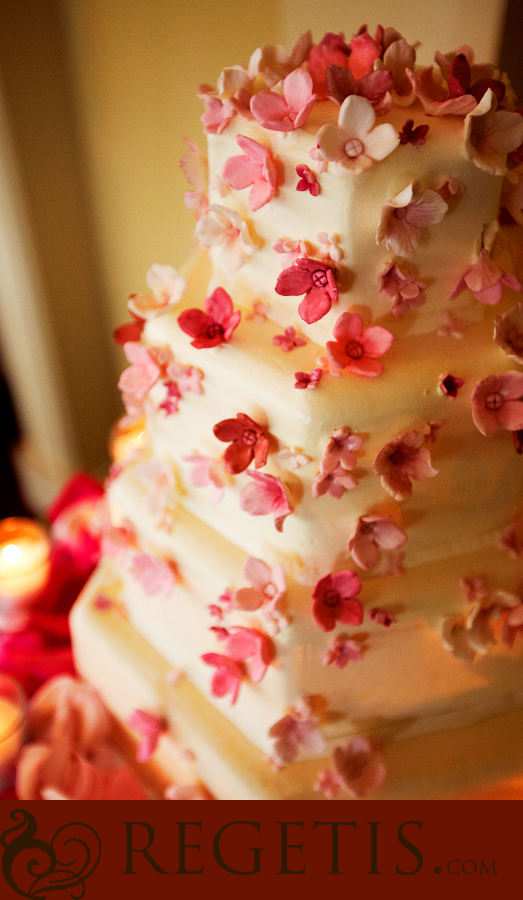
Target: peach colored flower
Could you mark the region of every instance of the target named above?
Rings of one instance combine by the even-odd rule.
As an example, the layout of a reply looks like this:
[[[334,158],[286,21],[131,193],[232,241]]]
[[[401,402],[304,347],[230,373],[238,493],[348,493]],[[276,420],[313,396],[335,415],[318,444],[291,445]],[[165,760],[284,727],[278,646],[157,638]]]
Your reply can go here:
[[[476,107],[466,116],[464,128],[465,150],[467,156],[481,169],[493,175],[504,175],[507,171],[506,158],[508,153],[518,148],[523,141],[523,117],[518,113],[498,109],[496,98],[492,90],[488,89]]]
[[[523,302],[519,303],[511,307],[500,316],[496,316],[494,322],[495,327],[494,332],[494,339],[510,358],[518,362],[523,363]]]
[[[287,588],[284,567],[278,563],[271,568],[262,560],[248,557],[243,568],[243,575],[252,587],[240,588],[234,595],[234,606],[240,609],[252,611],[265,607],[275,608],[285,593]]]
[[[251,238],[246,224],[237,211],[218,204],[211,204],[206,214],[200,218],[196,226],[195,235],[203,245],[220,247],[221,253],[221,261],[225,270],[230,274],[234,274],[256,252],[258,248]]]
[[[509,371],[498,376],[490,375],[476,384],[471,398],[473,406],[473,419],[480,432],[486,436],[492,436],[501,428],[511,431],[517,431],[523,428],[523,372]]]
[[[375,127],[376,114],[372,105],[368,100],[357,95],[351,95],[344,100],[338,116],[338,126],[328,124],[321,127],[316,136],[316,142],[319,151],[325,160],[338,162],[349,174],[356,175],[372,167],[375,161],[380,161],[390,154],[399,144],[399,135],[392,125],[385,123]]]
[[[390,516],[366,515],[358,518],[353,529],[348,542],[348,551],[356,563],[364,570],[372,569],[380,561],[380,549],[390,550],[403,547],[407,540],[407,535],[394,521]]]
[[[370,792],[378,790],[385,781],[387,770],[384,762],[379,752],[373,747],[368,739],[359,735],[350,739],[345,746],[339,746],[334,749],[331,759],[332,771],[327,770],[320,774],[316,789],[324,791],[328,797],[333,799],[337,795],[339,786],[354,798],[363,798]]]
[[[270,728],[268,733],[270,738],[274,739],[274,744],[270,759],[278,768],[294,762],[298,755],[301,746],[312,752],[318,755],[325,750],[325,741],[317,725],[318,717],[312,713],[312,708],[305,697],[300,702]]]
[[[180,300],[186,289],[187,285],[186,279],[177,272],[172,266],[154,264],[146,274],[146,282],[152,293],[131,295],[128,301],[128,309],[136,318],[148,319],[162,314],[171,308]]]
[[[413,274],[407,268],[399,266],[391,260],[379,275],[379,289],[394,301],[391,311],[397,317],[404,315],[408,308],[418,308],[425,302],[424,292],[427,285],[421,282],[416,281]]]
[[[404,500],[412,494],[412,484],[411,479],[420,480],[434,476],[439,473],[431,465],[430,451],[424,446],[425,436],[420,432],[411,430],[393,439],[382,448],[375,460],[373,469],[375,474],[381,476],[381,482],[386,491],[396,500]]]
[[[429,227],[440,222],[448,210],[448,206],[438,193],[432,190],[421,190],[418,181],[414,180],[411,184],[385,204],[382,208],[375,241],[379,244],[385,240],[387,248],[391,253],[405,257],[413,257],[419,249],[422,229]]]
[[[314,42],[310,30],[299,35],[291,50],[287,52],[281,45],[265,45],[254,52],[250,59],[248,69],[251,76],[262,74],[266,85],[270,87],[275,85],[303,63],[307,58]]]
[[[495,305],[501,301],[503,293],[503,284],[520,293],[523,287],[515,276],[503,270],[493,261],[486,248],[482,248],[477,261],[464,272],[448,298],[453,299],[457,296],[466,288],[470,289],[478,301],[490,305]]]

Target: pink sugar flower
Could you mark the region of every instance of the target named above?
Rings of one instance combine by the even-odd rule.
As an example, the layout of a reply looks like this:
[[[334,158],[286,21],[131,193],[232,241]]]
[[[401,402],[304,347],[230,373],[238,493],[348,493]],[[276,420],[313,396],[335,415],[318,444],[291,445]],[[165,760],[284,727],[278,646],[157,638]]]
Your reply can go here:
[[[299,178],[299,180],[296,186],[296,190],[303,192],[308,191],[313,196],[318,196],[320,192],[320,187],[316,176],[308,166],[303,164],[296,166],[296,172]]]
[[[396,500],[404,500],[412,494],[412,484],[411,479],[420,480],[434,476],[439,473],[431,465],[430,451],[424,446],[425,436],[420,432],[411,430],[396,437],[386,444],[379,453],[375,460],[373,470],[375,474],[381,476],[381,483],[385,490]]]
[[[491,375],[476,384],[471,398],[473,406],[473,419],[480,432],[486,436],[493,436],[500,428],[515,432],[523,428],[523,372],[510,371],[497,376]]]
[[[165,729],[165,722],[159,717],[137,708],[127,720],[128,725],[141,736],[141,740],[138,745],[136,755],[137,761],[143,763],[148,761],[154,753],[160,736]]]
[[[326,351],[331,363],[342,369],[347,368],[355,374],[367,377],[377,377],[383,372],[383,364],[377,359],[389,350],[394,338],[391,332],[380,326],[372,326],[364,330],[362,318],[359,314],[346,312],[339,317],[334,325],[333,334],[335,341],[328,341],[326,345]]]
[[[234,607],[242,610],[253,611],[266,606],[274,608],[285,594],[287,588],[284,567],[278,563],[271,568],[263,561],[255,558],[248,558],[243,567],[243,575],[252,587],[240,588],[234,596]]]
[[[192,366],[182,366],[176,363],[172,363],[166,368],[166,373],[170,379],[176,382],[179,390],[182,394],[190,392],[200,395],[203,395],[203,388],[201,384],[203,377],[203,373],[199,368]]]
[[[213,433],[220,441],[232,443],[224,453],[223,460],[226,471],[232,475],[238,474],[246,469],[253,460],[257,469],[262,467],[266,464],[269,448],[269,439],[264,429],[247,415],[239,412],[234,419],[223,420],[214,426]]]
[[[301,257],[306,257],[310,251],[306,241],[302,241],[287,239],[278,239],[272,243],[272,249],[282,255],[281,264],[283,269],[293,265],[294,262]]]
[[[336,499],[340,499],[346,491],[351,490],[357,487],[358,482],[342,465],[338,464],[336,468],[326,473],[318,472],[313,480],[312,487],[312,493],[313,497],[317,498],[327,493]]]
[[[215,246],[219,248],[221,255],[221,263],[227,274],[234,274],[256,252],[258,248],[251,238],[247,224],[236,210],[231,209],[220,204],[210,204],[206,214],[200,218],[196,225],[195,234],[199,241],[206,246]]]
[[[118,386],[123,394],[138,401],[142,401],[160,377],[161,370],[145,346],[138,342],[126,342],[123,347],[126,358],[132,364],[123,371],[118,382]]]
[[[361,625],[363,618],[363,608],[360,601],[356,597],[362,586],[361,580],[357,574],[350,570],[343,570],[335,574],[329,574],[318,581],[313,592],[313,617],[320,628],[324,631],[332,631],[339,620],[342,624],[356,626]]]
[[[316,100],[316,96],[313,92],[313,83],[310,75],[305,69],[297,68],[286,76],[283,82],[283,95],[270,91],[260,91],[253,96],[250,103],[251,112],[265,129],[287,132],[303,126],[307,120]]]
[[[137,318],[148,319],[162,314],[175,305],[181,298],[187,287],[186,279],[177,272],[172,266],[154,264],[146,274],[146,282],[152,293],[148,294],[137,294],[131,295],[128,301],[128,309]]]
[[[196,487],[204,487],[210,485],[212,488],[211,497],[211,501],[214,505],[221,500],[224,490],[225,482],[221,463],[214,459],[197,454],[182,457],[183,460],[191,464],[193,468],[190,473],[189,478],[190,483]]]
[[[280,479],[268,474],[247,470],[246,474],[254,480],[243,488],[240,495],[240,506],[246,512],[252,515],[263,515],[272,514],[274,517],[276,530],[282,531],[284,519],[294,511],[286,496],[283,485]]]
[[[143,589],[148,596],[153,596],[157,594],[166,599],[174,588],[175,582],[174,572],[168,563],[156,557],[144,553],[140,553],[133,556],[131,567],[131,573],[141,585]]]
[[[281,349],[288,352],[297,347],[306,345],[307,341],[297,333],[295,327],[287,327],[285,330],[283,335],[273,335],[273,343],[281,347]]]
[[[275,740],[270,760],[279,768],[289,764],[295,761],[302,746],[314,754],[321,754],[325,748],[325,741],[317,725],[318,720],[316,716],[312,714],[312,710],[305,697],[301,703],[296,705],[290,712],[277,721],[269,730],[269,737]]]
[[[184,310],[177,319],[180,328],[193,339],[190,344],[198,349],[213,347],[228,341],[241,319],[241,311],[234,312],[231,298],[223,288],[218,286],[210,296],[205,299],[205,311],[195,308]]]
[[[339,669],[345,668],[349,661],[360,661],[364,658],[364,653],[360,642],[346,638],[342,635],[336,635],[332,640],[327,649],[322,660],[322,666],[328,666],[333,664]]]
[[[318,775],[313,787],[314,790],[323,793],[327,799],[335,800],[338,795],[340,786],[337,780],[330,770],[326,769],[321,771]]]
[[[467,323],[464,320],[457,318],[447,311],[444,315],[442,323],[437,330],[437,334],[440,336],[451,336],[459,339],[463,339],[464,329]]]
[[[366,571],[377,565],[381,556],[380,549],[391,550],[403,547],[407,540],[407,535],[389,516],[367,515],[358,518],[349,538],[348,545],[348,550],[356,564]]]
[[[378,69],[363,75],[357,80],[348,67],[330,64],[326,72],[326,84],[328,93],[340,106],[349,95],[359,95],[367,99],[372,104],[377,116],[386,114],[392,108],[393,100],[391,92],[394,87],[393,77],[389,69]]]
[[[208,86],[200,86],[199,95],[203,102],[205,107],[204,112],[200,118],[206,133],[213,134],[221,134],[227,126],[235,114],[235,109],[230,99],[223,100],[219,97],[210,95],[205,89]]]
[[[397,618],[386,610],[379,607],[375,607],[370,609],[368,614],[368,618],[385,627],[390,627],[390,625],[397,622]]]
[[[211,682],[211,692],[214,697],[223,697],[231,693],[231,706],[236,703],[241,682],[245,676],[245,669],[242,663],[239,663],[223,654],[211,653],[206,653],[201,656],[202,661],[208,665],[213,666],[215,669]]]
[[[238,626],[233,626],[233,633],[228,635],[224,643],[224,648],[227,656],[237,662],[248,662],[248,672],[250,680],[255,684],[261,682],[269,666],[275,658],[275,650],[273,642],[269,636],[255,629]]]
[[[448,298],[453,299],[457,296],[466,288],[470,289],[478,301],[489,305],[496,305],[502,298],[504,284],[513,290],[521,292],[523,287],[516,277],[504,271],[493,261],[486,248],[482,248],[477,261],[464,272]]]
[[[275,292],[283,296],[306,294],[298,308],[299,315],[309,325],[324,317],[338,297],[338,293],[332,269],[327,263],[308,258],[298,258],[293,266],[286,268],[280,273],[275,288]]]
[[[405,257],[413,257],[419,249],[422,229],[429,227],[440,222],[448,210],[448,206],[439,194],[432,190],[421,190],[418,182],[415,180],[408,186],[384,205],[382,209],[376,236],[377,245],[385,240],[387,248],[391,253]]]
[[[316,143],[319,151],[325,160],[338,162],[350,175],[357,175],[371,168],[375,161],[381,161],[391,153],[399,144],[399,134],[391,124],[385,123],[375,127],[376,114],[372,104],[365,98],[354,94],[345,99],[340,109],[337,126],[329,124],[322,126],[316,134]]]
[[[523,363],[523,303],[520,302],[505,311],[501,316],[496,316],[494,322],[495,327],[494,334],[494,339],[510,358],[518,362]]]
[[[509,648],[510,648],[514,645],[517,634],[519,633],[523,634],[523,603],[511,609],[503,623],[502,634],[503,643]]]
[[[424,292],[426,288],[426,284],[415,280],[414,275],[406,267],[402,267],[391,261],[379,275],[379,290],[393,299],[392,314],[398,317],[403,316],[407,309],[420,307],[425,301]]]
[[[223,166],[221,175],[226,184],[234,190],[240,190],[251,186],[248,200],[250,209],[255,212],[270,201],[274,195],[276,188],[276,170],[274,161],[269,149],[255,141],[243,135],[236,135],[236,141],[244,153],[240,156],[230,157]]]
[[[334,749],[332,756],[332,770],[334,777],[340,786],[351,796],[357,798],[363,798],[370,792],[378,790],[385,781],[387,770],[381,756],[372,746],[367,738],[358,735],[350,739],[344,747],[339,746]]]
[[[494,92],[489,88],[475,108],[466,116],[464,129],[465,147],[465,153],[472,162],[482,170],[494,175],[505,175],[507,171],[506,159],[508,153],[517,149],[523,141],[523,117],[518,113],[496,108],[498,104]]]
[[[315,368],[309,373],[299,371],[294,373],[295,382],[294,387],[297,389],[306,389],[311,390],[317,387],[323,375],[323,370],[320,368]]]

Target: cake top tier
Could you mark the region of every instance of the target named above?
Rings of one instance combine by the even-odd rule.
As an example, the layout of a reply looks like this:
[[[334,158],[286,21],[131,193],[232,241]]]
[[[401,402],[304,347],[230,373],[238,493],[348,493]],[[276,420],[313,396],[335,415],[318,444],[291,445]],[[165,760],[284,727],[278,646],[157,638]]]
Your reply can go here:
[[[331,336],[336,319],[344,312],[357,309],[368,325],[389,319],[396,333],[433,331],[445,311],[470,308],[472,320],[478,307],[471,292],[460,290],[465,272],[492,254],[504,175],[510,173],[511,187],[505,202],[518,216],[518,164],[523,136],[523,122],[507,79],[492,64],[477,64],[469,46],[445,55],[436,53],[436,67],[416,67],[416,49],[393,29],[378,28],[373,38],[364,26],[348,43],[342,35],[328,34],[315,46],[309,33],[302,34],[288,54],[282,47],[259,47],[245,67],[236,65],[223,69],[216,88],[204,84],[199,91],[205,107],[202,121],[208,137],[209,161],[192,145],[181,164],[195,190],[187,191],[187,203],[197,212],[196,238],[209,252],[214,270],[208,292],[221,285],[238,305],[267,304],[272,319],[285,327],[299,327],[307,337],[323,345]]]

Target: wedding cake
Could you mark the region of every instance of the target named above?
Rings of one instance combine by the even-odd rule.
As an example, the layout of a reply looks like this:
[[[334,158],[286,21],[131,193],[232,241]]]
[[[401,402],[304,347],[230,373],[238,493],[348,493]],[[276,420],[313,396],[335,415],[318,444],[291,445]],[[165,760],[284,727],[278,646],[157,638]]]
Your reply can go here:
[[[194,253],[180,274],[168,265],[153,265],[147,274],[148,291],[129,298],[130,320],[115,333],[129,363],[120,380],[128,427],[145,420],[145,440],[113,464],[107,489],[112,518],[101,563],[73,610],[71,621],[77,669],[96,688],[165,784],[202,782],[216,799],[301,799],[356,796],[441,796],[489,778],[501,764],[517,766],[517,750],[503,731],[523,734],[518,708],[523,706],[523,303],[518,299],[523,121],[507,78],[491,65],[476,62],[470,47],[435,56],[435,66],[419,68],[414,46],[392,28],[362,28],[352,39],[329,33],[318,43],[303,33],[290,51],[268,45],[255,51],[247,66],[225,67],[216,86],[199,86],[209,156],[189,142],[181,164],[190,184],[185,200],[196,216]]]

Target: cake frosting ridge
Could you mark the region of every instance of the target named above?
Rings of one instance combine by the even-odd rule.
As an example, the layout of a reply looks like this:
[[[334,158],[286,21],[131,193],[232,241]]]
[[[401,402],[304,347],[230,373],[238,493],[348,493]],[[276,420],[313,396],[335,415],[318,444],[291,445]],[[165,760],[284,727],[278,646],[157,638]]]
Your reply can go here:
[[[523,543],[523,321],[517,253],[521,240],[515,195],[523,140],[523,121],[507,78],[491,65],[477,64],[469,47],[435,57],[436,67],[416,67],[415,48],[393,29],[378,28],[373,37],[364,26],[350,41],[329,33],[317,45],[304,33],[288,54],[282,48],[260,47],[247,65],[224,69],[216,87],[200,85],[209,158],[190,141],[181,162],[191,187],[185,199],[196,215],[195,252],[181,273],[157,264],[146,274],[149,292],[129,298],[132,319],[115,334],[130,364],[119,379],[128,423],[146,416],[146,445],[113,465],[107,488],[113,520],[99,574],[73,610],[72,629],[80,669],[109,699],[112,691],[88,661],[94,623],[124,611],[129,627],[231,724],[268,766],[287,771],[281,796],[296,796],[291,775],[297,760],[324,759],[316,785],[329,797],[363,794],[382,785],[386,766],[369,736],[379,732],[385,742],[409,734],[461,725],[522,705],[521,590]],[[176,702],[158,685],[147,709],[176,727]],[[207,784],[220,799],[242,799],[239,788]],[[129,720],[128,697],[111,701],[119,717]],[[356,757],[362,778],[347,778]],[[112,600],[100,604],[100,582]]]

